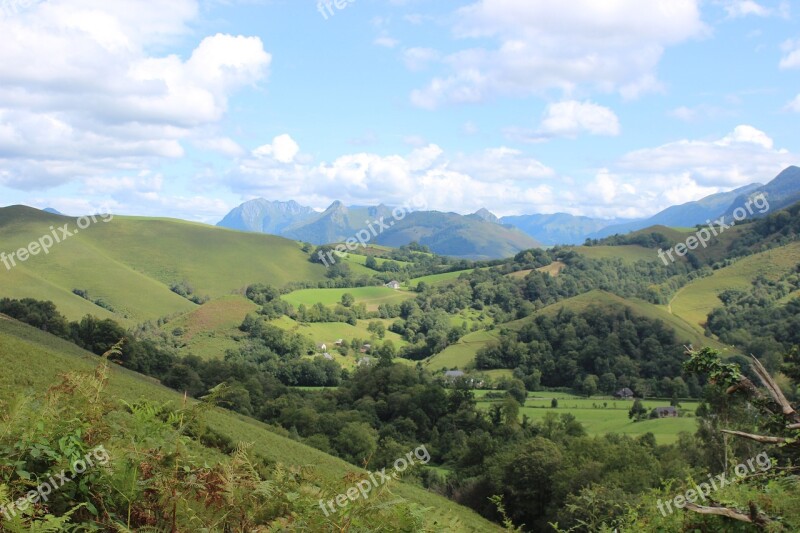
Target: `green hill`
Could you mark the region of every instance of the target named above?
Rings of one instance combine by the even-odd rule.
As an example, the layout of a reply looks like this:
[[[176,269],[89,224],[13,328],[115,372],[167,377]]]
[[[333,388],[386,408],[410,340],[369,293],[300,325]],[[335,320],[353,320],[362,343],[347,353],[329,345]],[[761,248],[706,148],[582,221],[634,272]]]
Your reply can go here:
[[[641,260],[648,261],[658,261],[657,251],[636,245],[623,245],[621,246],[582,246],[573,248],[575,251],[591,259],[613,259],[618,258],[627,263],[634,263]]]
[[[241,291],[248,284],[259,282],[280,286],[290,282],[303,280],[316,281],[324,279],[324,266],[310,263],[297,243],[279,237],[240,232],[177,220],[114,216],[108,223],[99,218],[85,229],[76,231],[76,219],[55,215],[23,206],[0,208],[0,240],[3,251],[9,254],[50,233],[50,227],[67,226],[75,235],[52,247],[47,255],[40,253],[8,270],[0,265],[0,295],[15,298],[29,297],[53,301],[68,318],[76,319],[88,313],[104,318],[113,317],[128,324],[193,310],[198,305],[169,290],[172,284],[185,283],[192,287],[196,296],[214,298]],[[102,300],[109,310],[71,293],[75,289],[86,291],[92,301]]]
[[[670,304],[671,312],[685,320],[699,330],[705,324],[708,314],[714,309],[723,305],[717,296],[725,290],[732,289],[748,290],[752,282],[757,276],[762,275],[771,280],[775,280],[793,269],[800,261],[800,242],[796,242],[767,251],[742,258],[731,265],[717,270],[709,277],[697,279],[680,290],[675,296]]]
[[[0,360],[5,370],[0,375],[0,402],[9,403],[19,394],[42,395],[46,389],[58,381],[58,375],[71,371],[91,371],[98,364],[98,358],[62,340],[4,317],[0,317]],[[252,452],[273,464],[294,465],[310,470],[319,484],[319,494],[338,494],[353,485],[353,480],[363,478],[365,471],[336,458],[282,436],[265,424],[221,409],[214,409],[207,413],[207,421],[210,428],[229,437],[235,442],[252,443]],[[431,530],[440,530],[473,532],[500,531],[498,527],[483,519],[473,512],[446,499],[409,484],[398,482],[391,487],[394,499],[399,498],[426,508],[425,517]],[[183,396],[160,385],[151,379],[114,366],[111,373],[107,394],[114,405],[120,405],[121,399],[130,403],[142,400],[157,402],[170,402],[174,406],[182,405]],[[221,453],[207,448],[203,453],[211,464],[223,457]],[[116,423],[124,425],[127,414],[118,408],[113,413]],[[303,510],[308,514],[320,512],[318,507]]]

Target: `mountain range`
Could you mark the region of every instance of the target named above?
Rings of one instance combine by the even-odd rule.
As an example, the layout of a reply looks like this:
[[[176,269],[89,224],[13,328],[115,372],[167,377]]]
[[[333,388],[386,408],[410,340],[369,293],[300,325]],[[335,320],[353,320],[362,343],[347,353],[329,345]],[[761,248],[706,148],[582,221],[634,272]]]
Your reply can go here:
[[[496,216],[484,209],[468,216],[434,211],[401,211],[382,204],[375,206],[346,206],[337,200],[321,213],[292,201],[285,202],[256,199],[243,203],[216,225],[232,229],[273,234],[318,245],[343,242],[372,227],[374,231],[367,240],[373,244],[397,247],[414,242],[427,246],[435,253],[456,257],[474,259],[491,259],[511,256],[523,250],[539,247],[543,244],[514,226],[500,224]],[[377,223],[382,220],[384,227]]]
[[[603,219],[560,213],[497,217],[485,208],[467,215],[434,211],[419,211],[407,213],[402,219],[394,219],[391,207],[382,204],[377,206],[346,206],[337,200],[321,213],[292,201],[284,202],[259,199],[248,201],[231,211],[217,226],[246,231],[267,233],[319,245],[343,242],[382,217],[392,225],[373,238],[372,243],[397,247],[417,241],[439,254],[472,259],[507,257],[525,249],[542,246],[581,244],[588,238],[596,239],[616,234],[624,234],[653,226],[690,227],[724,215],[730,218],[735,209],[746,204],[749,198],[762,193],[768,198],[770,212],[800,201],[800,168],[791,165],[766,185],[756,183],[708,196],[699,200],[669,207],[646,219]],[[757,209],[751,216],[761,216]]]

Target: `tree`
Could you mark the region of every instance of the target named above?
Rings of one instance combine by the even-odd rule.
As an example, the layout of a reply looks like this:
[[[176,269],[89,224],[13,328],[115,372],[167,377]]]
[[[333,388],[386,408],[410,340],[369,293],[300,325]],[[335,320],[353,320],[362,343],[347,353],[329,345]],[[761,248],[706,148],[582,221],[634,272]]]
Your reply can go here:
[[[373,455],[377,448],[377,440],[378,434],[370,425],[364,422],[350,422],[344,426],[335,441],[335,446],[341,457],[356,465],[364,465],[367,460]]]
[[[346,293],[342,295],[341,300],[341,304],[345,307],[349,308],[350,307],[355,303],[355,299],[353,295],[349,293]]]
[[[644,419],[647,415],[647,411],[640,400],[637,398],[629,411],[629,418],[634,420],[635,422]]]
[[[599,382],[597,376],[593,375],[589,375],[583,380],[582,385],[582,389],[584,393],[588,398],[598,393],[599,386]]]
[[[386,329],[383,323],[379,321],[371,321],[367,328],[369,332],[375,334],[378,338],[383,339],[385,336]]]
[[[551,408],[553,409],[557,409],[558,407],[558,400],[555,398],[554,397],[551,401]]]
[[[527,392],[524,384],[521,380],[517,379],[513,379],[509,384],[508,395],[516,400],[520,405],[524,405],[527,396]]]
[[[367,256],[365,263],[366,267],[371,269],[376,270],[378,269],[378,265],[377,261],[374,257],[370,255],[371,256]]]

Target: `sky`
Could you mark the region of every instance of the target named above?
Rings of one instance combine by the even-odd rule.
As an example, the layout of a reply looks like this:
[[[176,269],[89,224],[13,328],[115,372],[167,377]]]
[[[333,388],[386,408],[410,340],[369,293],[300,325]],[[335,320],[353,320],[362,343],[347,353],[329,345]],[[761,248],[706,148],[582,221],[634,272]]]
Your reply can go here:
[[[602,218],[646,217],[664,208],[755,182],[766,183],[787,166],[800,163],[800,3],[777,0],[489,0],[0,0],[0,205],[24,204],[74,215],[93,212],[172,217],[214,224],[241,202],[260,197],[324,209],[337,199],[348,205],[401,205],[421,196],[431,209],[468,213],[484,207],[499,215],[563,212]]]

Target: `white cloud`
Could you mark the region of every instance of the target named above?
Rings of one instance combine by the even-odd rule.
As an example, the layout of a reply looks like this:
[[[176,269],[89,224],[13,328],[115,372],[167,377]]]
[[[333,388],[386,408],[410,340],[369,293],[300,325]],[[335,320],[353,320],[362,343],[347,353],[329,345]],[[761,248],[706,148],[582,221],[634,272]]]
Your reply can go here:
[[[404,50],[402,58],[407,68],[412,71],[421,71],[429,68],[430,64],[440,58],[441,54],[437,51],[433,49],[416,47]]]
[[[788,40],[782,44],[782,50],[786,55],[781,60],[779,64],[781,69],[785,69],[800,68],[800,39]]]
[[[681,106],[670,111],[668,114],[673,117],[685,122],[694,122],[706,119],[713,119],[726,116],[732,116],[735,114],[732,110],[710,105],[701,104],[691,107],[685,106]]]
[[[7,170],[0,178],[0,184],[19,189],[43,189],[78,179],[142,171],[163,160],[183,157],[183,141],[208,142],[208,133],[226,114],[229,97],[240,88],[265,79],[271,59],[259,38],[218,34],[201,39],[186,59],[174,55],[157,55],[151,52],[188,36],[187,26],[199,14],[196,0],[156,0],[144,3],[133,0],[51,0],[33,5],[12,17],[0,17],[0,33],[5,39],[0,51],[0,155],[0,165]],[[221,147],[229,152],[235,151],[231,143]]]
[[[271,158],[280,163],[291,163],[299,152],[299,146],[287,133],[274,138],[272,144],[265,144],[253,150],[253,155],[257,158]]]
[[[240,145],[230,138],[224,137],[214,137],[210,138],[198,139],[194,141],[194,144],[201,149],[213,151],[230,157],[238,157],[245,154],[245,150]]]
[[[375,44],[382,47],[390,48],[394,48],[401,42],[398,40],[385,35],[377,37],[374,41],[374,45]]]
[[[444,103],[461,103],[478,102],[497,95],[526,95],[556,89],[568,96],[581,87],[607,92],[618,92],[628,99],[661,87],[654,73],[665,48],[706,33],[697,0],[616,0],[612,2],[581,0],[565,3],[523,0],[481,0],[458,10],[454,34],[461,39],[490,39],[497,43],[495,48],[472,47],[449,55],[442,60],[447,72],[436,77],[426,87],[411,92],[412,103],[422,108],[434,108]]]
[[[787,166],[796,163],[798,157],[784,149],[775,149],[773,140],[765,133],[749,125],[741,125],[724,137],[715,141],[695,140],[683,140],[666,144],[658,147],[639,150],[630,153],[621,158],[616,166],[621,170],[640,175],[682,176],[687,173],[702,187],[735,187],[770,179]]]
[[[437,145],[428,143],[417,147],[405,155],[385,155],[363,152],[342,155],[331,162],[314,163],[302,153],[289,162],[279,162],[266,150],[257,149],[252,157],[242,159],[235,170],[223,179],[234,192],[245,197],[258,196],[292,198],[324,208],[334,200],[341,200],[348,204],[400,204],[419,194],[426,198],[429,208],[444,210],[475,210],[485,205],[502,206],[497,212],[555,208],[553,187],[546,181],[557,176],[551,168],[517,150],[501,147],[468,154],[447,154]]]
[[[764,6],[753,0],[728,0],[723,6],[729,17],[734,18],[739,18],[752,15],[754,16],[765,17],[770,16],[772,10]]]
[[[576,137],[582,133],[604,136],[616,136],[620,134],[620,126],[618,118],[611,109],[588,101],[584,102],[569,100],[548,105],[540,127],[541,134],[545,136],[560,137]]]
[[[787,105],[787,109],[792,110],[790,111],[800,112],[800,94],[798,94],[798,96]]]
[[[505,128],[504,132],[507,138],[515,141],[529,143],[541,143],[557,137],[570,138],[575,138],[582,134],[587,134],[601,136],[618,136],[621,132],[619,120],[614,111],[609,108],[587,101],[566,100],[548,105],[544,112],[540,126],[536,129],[513,127]]]

